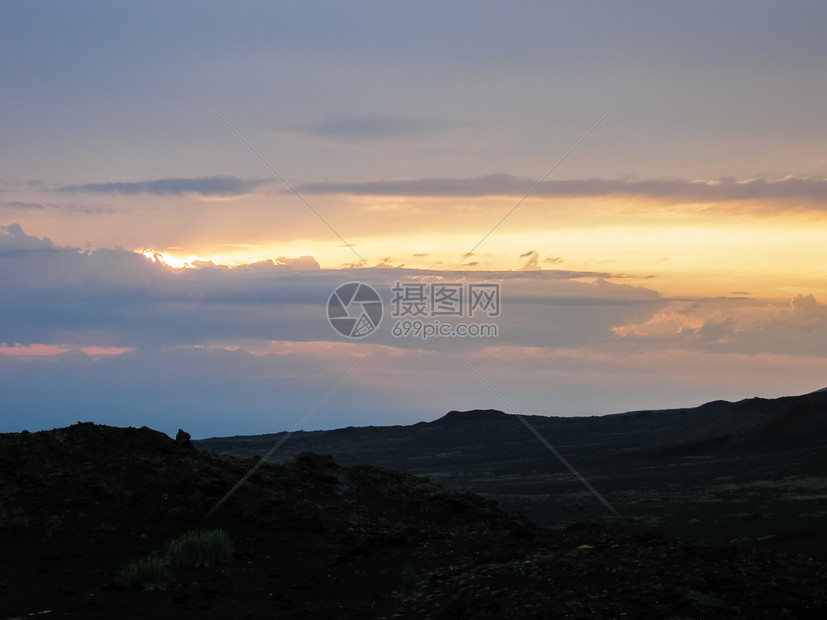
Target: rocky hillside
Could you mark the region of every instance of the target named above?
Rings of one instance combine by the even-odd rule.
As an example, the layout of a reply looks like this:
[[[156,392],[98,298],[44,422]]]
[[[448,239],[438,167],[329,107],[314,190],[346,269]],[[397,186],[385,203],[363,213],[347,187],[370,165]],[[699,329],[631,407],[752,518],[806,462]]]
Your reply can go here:
[[[822,617],[827,610],[827,563],[817,554],[796,554],[668,540],[655,533],[634,535],[595,525],[577,524],[561,529],[541,528],[504,513],[478,496],[453,492],[422,478],[372,466],[342,467],[329,457],[306,454],[285,465],[264,465],[208,519],[205,515],[256,462],[198,452],[184,439],[177,441],[151,429],[118,428],[81,424],[39,433],[0,434],[0,618],[44,617],[337,618],[605,618],[638,617],[769,618]],[[223,529],[233,544],[232,556],[209,566],[170,566],[168,579],[148,590],[126,581],[121,570],[133,560],[163,553],[167,543],[189,530]]]

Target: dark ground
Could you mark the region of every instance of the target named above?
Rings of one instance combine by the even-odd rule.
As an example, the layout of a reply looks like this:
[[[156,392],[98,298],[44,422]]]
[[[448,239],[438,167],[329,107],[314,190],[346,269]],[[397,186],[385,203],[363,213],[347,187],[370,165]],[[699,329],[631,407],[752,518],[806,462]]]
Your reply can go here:
[[[87,423],[45,432],[0,435],[0,618],[46,617],[103,618],[637,618],[822,618],[827,610],[827,563],[821,553],[786,553],[756,548],[668,540],[655,533],[631,534],[599,525],[574,524],[562,529],[541,528],[503,513],[477,495],[455,493],[421,478],[374,467],[340,467],[330,458],[306,454],[290,465],[265,465],[207,521],[205,514],[254,463],[199,452],[150,429],[112,428]],[[167,541],[193,528],[223,528],[236,546],[233,559],[212,568],[176,568],[166,590],[127,590],[119,581],[119,569],[131,560],[163,550]]]

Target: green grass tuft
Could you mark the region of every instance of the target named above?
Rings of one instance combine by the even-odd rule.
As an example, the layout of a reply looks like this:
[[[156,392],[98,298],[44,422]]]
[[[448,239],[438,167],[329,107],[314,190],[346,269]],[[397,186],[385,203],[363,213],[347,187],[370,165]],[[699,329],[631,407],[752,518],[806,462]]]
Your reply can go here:
[[[232,556],[233,546],[224,530],[193,530],[169,542],[166,554],[166,558],[170,564],[177,566],[187,566],[192,567],[211,566],[227,560]]]
[[[156,590],[161,590],[165,589],[169,581],[168,565],[166,559],[154,555],[138,559],[132,561],[123,568],[121,572],[121,579],[125,586],[135,589]]]

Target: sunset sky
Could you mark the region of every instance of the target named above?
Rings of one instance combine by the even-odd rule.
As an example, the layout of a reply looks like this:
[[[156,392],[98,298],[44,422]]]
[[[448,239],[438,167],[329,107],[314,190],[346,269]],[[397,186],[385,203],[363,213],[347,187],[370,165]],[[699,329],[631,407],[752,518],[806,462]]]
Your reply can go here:
[[[0,432],[45,429],[83,421],[191,432],[193,437],[272,432],[290,429],[367,353],[368,357],[300,427],[307,429],[429,421],[452,409],[506,408],[464,361],[521,414],[588,415],[802,393],[827,387],[827,3],[760,1],[717,2],[174,2],[3,2],[0,12]],[[501,283],[497,337],[419,339],[393,336],[391,288],[396,283]],[[383,322],[373,334],[355,341],[335,333],[325,316],[330,293],[345,282],[371,283],[385,302]]]

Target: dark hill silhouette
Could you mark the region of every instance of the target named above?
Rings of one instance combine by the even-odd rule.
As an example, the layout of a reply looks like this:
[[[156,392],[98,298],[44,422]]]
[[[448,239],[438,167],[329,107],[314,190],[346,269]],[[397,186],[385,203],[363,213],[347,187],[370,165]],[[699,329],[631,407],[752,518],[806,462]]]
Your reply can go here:
[[[0,434],[0,618],[45,617],[78,618],[338,618],[469,619],[571,617],[821,618],[827,610],[827,562],[818,554],[797,555],[753,548],[673,541],[653,532],[637,535],[595,524],[546,529],[504,513],[477,495],[453,492],[433,482],[379,467],[342,467],[331,457],[306,453],[284,465],[263,464],[209,519],[204,515],[257,461],[205,453],[150,429],[117,428],[78,423],[70,427],[34,433]],[[150,591],[127,589],[117,578],[126,562],[163,551],[167,541],[195,528],[222,528],[236,548],[232,556],[211,567],[173,567],[164,589]],[[459,414],[419,428],[436,439],[455,426],[460,433],[480,425],[478,418]],[[345,429],[332,434],[339,442],[358,437],[365,430]],[[513,424],[513,417],[486,412],[487,423]]]
[[[771,451],[776,447],[784,449],[813,447],[822,444],[827,436],[827,391],[821,390],[806,395],[773,399],[752,398],[733,403],[718,401],[705,406],[707,415],[682,429],[681,436],[675,435],[663,439],[663,444],[690,445],[694,442],[707,442],[740,446],[758,451]]]
[[[440,418],[430,423],[433,425],[443,425],[460,423],[461,424],[471,422],[471,423],[503,421],[507,414],[501,411],[492,409],[486,410],[473,410],[461,412],[459,411],[451,411]]]
[[[719,400],[693,408],[639,411],[592,417],[523,416],[623,515],[621,521],[611,516],[606,509],[514,416],[496,410],[452,411],[438,419],[408,426],[352,427],[337,430],[295,433],[271,459],[289,461],[305,450],[330,454],[344,465],[378,465],[430,477],[457,490],[476,492],[499,503],[505,509],[522,513],[544,526],[588,520],[662,529],[672,535],[717,540],[763,541],[762,544],[806,548],[827,545],[827,449],[827,390],[776,399],[751,398],[735,402]],[[208,439],[194,442],[198,449],[246,457],[266,453],[284,434]]]

